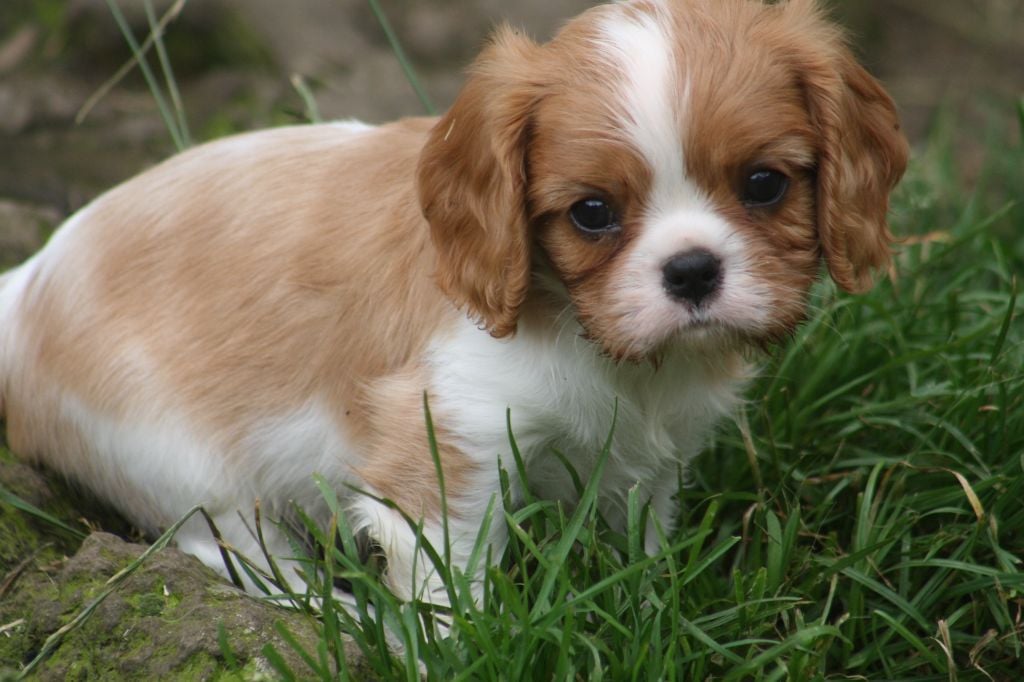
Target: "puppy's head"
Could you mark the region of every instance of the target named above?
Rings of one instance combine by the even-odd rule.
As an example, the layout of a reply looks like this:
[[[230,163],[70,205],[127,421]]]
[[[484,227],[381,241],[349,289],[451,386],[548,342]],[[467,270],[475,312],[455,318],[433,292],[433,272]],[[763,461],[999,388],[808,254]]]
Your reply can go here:
[[[546,272],[555,274],[587,336],[615,358],[643,359],[675,342],[708,338],[759,344],[788,334],[803,317],[808,291],[824,260],[834,281],[847,291],[868,289],[873,270],[887,264],[891,238],[886,222],[888,195],[904,170],[908,150],[891,99],[852,57],[841,36],[809,0],[767,5],[746,0],[640,0],[595,8],[569,23],[552,42],[539,46],[509,30],[501,30],[474,65],[465,89],[431,133],[418,168],[419,195],[439,255],[438,280],[444,291],[498,337],[514,332],[519,309]]]

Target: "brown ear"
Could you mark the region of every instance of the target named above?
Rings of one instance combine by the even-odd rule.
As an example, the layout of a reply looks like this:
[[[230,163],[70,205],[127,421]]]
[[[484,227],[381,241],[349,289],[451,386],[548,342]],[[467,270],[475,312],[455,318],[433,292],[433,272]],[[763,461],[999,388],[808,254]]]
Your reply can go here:
[[[860,66],[844,46],[803,65],[811,112],[819,129],[821,142],[818,164],[818,229],[823,252],[831,276],[840,287],[849,292],[865,291],[872,286],[872,270],[888,265],[892,238],[886,220],[890,193],[904,172],[908,155],[907,141],[902,133],[893,101],[878,82]]]
[[[519,308],[526,294],[530,278],[530,248],[525,201],[527,186],[525,159],[530,116],[542,93],[537,80],[538,45],[505,27],[499,31],[471,68],[469,79],[454,104],[431,131],[418,163],[417,177],[419,198],[438,256],[438,285],[458,306],[463,307],[497,338],[514,333]]]

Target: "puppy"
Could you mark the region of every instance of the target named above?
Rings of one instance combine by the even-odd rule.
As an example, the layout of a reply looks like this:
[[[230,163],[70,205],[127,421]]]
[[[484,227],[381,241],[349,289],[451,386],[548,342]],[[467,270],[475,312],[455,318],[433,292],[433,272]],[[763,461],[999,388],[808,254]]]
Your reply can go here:
[[[70,218],[41,253],[3,278],[0,291],[0,380],[10,448],[89,487],[153,534],[201,502],[231,545],[254,558],[262,556],[246,524],[258,499],[265,514],[283,517],[293,502],[321,521],[329,516],[312,476],[318,472],[338,491],[354,527],[367,533],[387,556],[386,582],[399,596],[435,598],[438,582],[402,515],[353,489],[391,500],[423,524],[423,535],[438,547],[442,540],[442,502],[422,409],[427,395],[443,471],[453,558],[466,563],[489,501],[499,492],[498,461],[511,462],[507,410],[534,494],[573,503],[576,490],[556,451],[586,480],[611,433],[610,450],[600,483],[599,508],[612,524],[624,527],[627,492],[635,486],[665,532],[674,526],[679,471],[699,452],[717,421],[732,410],[749,374],[745,352],[786,338],[803,319],[809,290],[823,265],[842,290],[863,291],[888,259],[887,196],[905,169],[907,149],[891,99],[851,56],[838,31],[809,0],[770,4],[740,0],[636,0],[591,8],[543,46],[503,28],[475,62],[460,96],[441,119],[415,118],[376,127],[355,123],[296,126],[237,136],[193,148],[111,190]],[[217,545],[202,522],[186,524],[176,540],[181,548],[223,571]],[[293,554],[283,534],[267,527],[269,549],[284,562]],[[487,537],[497,557],[504,542],[502,523],[493,523]],[[648,523],[647,549],[656,549],[655,523]]]

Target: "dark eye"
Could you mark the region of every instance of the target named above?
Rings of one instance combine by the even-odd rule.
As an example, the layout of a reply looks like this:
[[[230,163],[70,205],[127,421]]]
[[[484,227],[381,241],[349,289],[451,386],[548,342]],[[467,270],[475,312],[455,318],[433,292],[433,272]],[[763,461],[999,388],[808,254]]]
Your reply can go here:
[[[766,169],[759,169],[752,172],[745,180],[742,192],[742,201],[749,206],[756,207],[763,207],[773,205],[782,199],[788,187],[789,181],[785,175],[777,171]]]
[[[588,198],[575,203],[570,207],[569,214],[576,227],[586,233],[598,233],[610,231],[618,228],[618,220],[610,206],[603,200],[595,198]]]

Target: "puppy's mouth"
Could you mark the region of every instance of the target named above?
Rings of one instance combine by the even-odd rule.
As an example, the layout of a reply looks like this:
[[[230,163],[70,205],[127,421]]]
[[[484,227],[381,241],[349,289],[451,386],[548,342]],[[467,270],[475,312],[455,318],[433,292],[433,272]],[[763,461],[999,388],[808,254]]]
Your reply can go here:
[[[731,347],[738,344],[742,340],[751,336],[751,332],[743,327],[734,323],[726,321],[706,313],[699,313],[691,316],[671,331],[660,345],[665,346],[712,342],[722,343]]]
[[[707,313],[689,316],[656,335],[632,335],[613,338],[601,337],[590,332],[584,324],[582,336],[601,349],[604,355],[616,361],[640,364],[651,363],[659,366],[665,357],[679,354],[708,359],[714,356],[739,351],[747,347],[763,345],[751,331]]]
[[[720,320],[708,310],[709,306],[705,305],[697,306],[687,305],[688,318],[680,323],[677,331],[685,333],[691,330],[706,330],[716,328],[725,328],[729,327]]]

